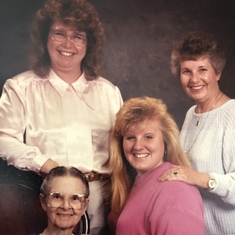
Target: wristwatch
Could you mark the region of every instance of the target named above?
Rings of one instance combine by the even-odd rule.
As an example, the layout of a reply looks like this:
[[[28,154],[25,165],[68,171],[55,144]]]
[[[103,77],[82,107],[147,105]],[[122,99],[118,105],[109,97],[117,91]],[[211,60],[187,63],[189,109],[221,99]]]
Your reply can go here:
[[[216,180],[214,178],[210,178],[208,182],[208,189],[211,190],[215,188],[217,184]]]

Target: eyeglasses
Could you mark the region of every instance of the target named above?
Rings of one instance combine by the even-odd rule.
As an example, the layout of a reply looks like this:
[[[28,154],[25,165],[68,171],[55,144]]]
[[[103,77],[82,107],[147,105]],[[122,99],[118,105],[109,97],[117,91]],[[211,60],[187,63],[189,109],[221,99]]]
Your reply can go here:
[[[82,34],[83,33],[78,33],[78,32],[71,35],[70,36],[66,34],[63,30],[51,29],[49,33],[50,33],[50,38],[55,41],[60,42],[64,42],[68,39],[66,38],[70,38],[70,41],[76,46],[83,46],[85,44],[86,40],[86,35]]]
[[[87,197],[83,194],[76,194],[68,196],[64,196],[63,194],[57,192],[53,192],[48,194],[48,201],[47,205],[50,207],[55,208],[61,207],[65,202],[66,197],[67,198],[69,205],[74,209],[82,209],[85,207],[86,203],[86,199]]]

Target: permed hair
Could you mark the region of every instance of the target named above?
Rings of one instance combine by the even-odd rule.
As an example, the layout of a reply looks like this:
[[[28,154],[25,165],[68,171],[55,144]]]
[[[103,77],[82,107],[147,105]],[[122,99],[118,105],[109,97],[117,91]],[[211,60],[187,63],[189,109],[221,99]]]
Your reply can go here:
[[[182,39],[175,43],[172,51],[171,58],[171,68],[172,74],[176,77],[180,77],[180,63],[187,60],[195,60],[201,57],[205,57],[209,59],[214,69],[216,74],[220,74],[224,68],[226,62],[225,53],[221,46],[218,43],[214,36],[208,33],[197,31],[195,32],[191,32],[185,35]]]
[[[93,6],[85,0],[47,0],[40,10],[38,10],[36,14],[32,25],[31,38],[33,44],[32,53],[29,62],[30,68],[39,76],[43,78],[47,76],[51,67],[50,57],[47,48],[48,35],[51,25],[56,21],[60,21],[66,25],[74,27],[79,31],[85,32],[87,36],[87,47],[86,54],[81,63],[81,68],[85,74],[87,80],[91,80],[95,79],[99,76],[101,65],[101,52],[103,44],[103,39],[104,31],[97,12]]]

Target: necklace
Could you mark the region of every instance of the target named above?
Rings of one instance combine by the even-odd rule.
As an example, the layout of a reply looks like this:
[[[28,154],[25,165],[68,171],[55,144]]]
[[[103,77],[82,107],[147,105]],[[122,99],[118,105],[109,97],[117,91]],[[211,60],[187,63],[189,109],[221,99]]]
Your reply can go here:
[[[196,121],[196,127],[188,128],[188,130],[185,137],[184,144],[184,148],[186,149],[188,149],[184,151],[188,154],[194,145],[200,135],[200,134],[204,128],[206,123],[207,123],[208,116],[209,116],[211,112],[216,106],[216,105],[223,96],[223,93],[219,91],[219,92],[216,97],[215,102],[212,106],[212,108],[206,113],[201,113],[199,119]],[[187,141],[192,143],[188,148],[186,148],[187,144],[186,145]],[[188,134],[189,134],[189,130],[190,128],[190,133],[192,137],[190,141]],[[203,122],[201,126],[200,123],[201,123],[201,119],[203,116]],[[200,127],[200,129],[195,128],[199,126],[200,124]],[[207,115],[204,115],[205,114]]]
[[[212,110],[211,110],[205,114],[201,114],[200,117],[200,124],[202,125],[196,126],[198,125],[194,126],[194,125],[190,128],[188,126],[188,130],[186,134],[184,142],[184,149],[187,154],[188,154],[194,145],[200,135],[200,134],[204,128],[207,122],[207,119],[209,115]],[[188,142],[189,144],[186,143]],[[192,121],[194,121],[193,119]],[[189,135],[190,132],[190,136]],[[190,129],[190,131],[189,130]]]
[[[220,100],[223,96],[223,93],[219,91],[216,97],[215,98],[215,103],[212,105],[211,109],[209,109],[207,117],[209,115],[210,111],[212,111],[216,106],[216,105]],[[202,115],[200,115],[198,120],[196,122],[196,126],[199,126],[201,119],[201,117]],[[196,112],[197,106],[195,109],[195,114]],[[202,114],[204,112],[200,113]]]

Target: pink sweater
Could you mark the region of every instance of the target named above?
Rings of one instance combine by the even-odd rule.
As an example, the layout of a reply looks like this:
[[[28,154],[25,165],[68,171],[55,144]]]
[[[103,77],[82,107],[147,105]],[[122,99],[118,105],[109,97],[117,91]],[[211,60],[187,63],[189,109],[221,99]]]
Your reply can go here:
[[[118,219],[116,227],[116,235],[194,235],[203,235],[205,230],[205,226],[203,214],[203,206],[201,197],[198,191],[195,187],[179,181],[163,182],[159,182],[158,179],[160,175],[173,165],[169,163],[164,163],[164,164],[154,169],[143,176],[136,179],[136,182],[131,191],[127,202],[121,214]]]

